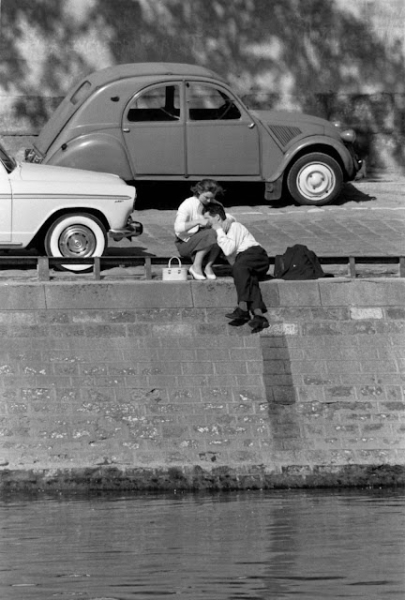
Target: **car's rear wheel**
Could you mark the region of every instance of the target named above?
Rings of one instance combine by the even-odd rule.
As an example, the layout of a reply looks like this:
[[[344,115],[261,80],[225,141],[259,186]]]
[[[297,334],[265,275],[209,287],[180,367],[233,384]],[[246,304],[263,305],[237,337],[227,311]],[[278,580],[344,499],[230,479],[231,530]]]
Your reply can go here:
[[[333,158],[328,155],[321,153],[310,153],[299,158],[292,166],[287,176],[287,186],[290,193],[294,200],[300,204],[305,205],[324,205],[330,203],[338,197],[343,187],[343,175],[342,170],[338,162]]]
[[[71,214],[62,216],[55,221],[47,232],[44,243],[46,254],[51,257],[86,258],[100,256],[104,253],[107,245],[107,237],[105,228],[99,219],[87,213],[80,214]],[[78,272],[83,272],[91,270],[87,265],[75,264],[61,265],[60,269]]]

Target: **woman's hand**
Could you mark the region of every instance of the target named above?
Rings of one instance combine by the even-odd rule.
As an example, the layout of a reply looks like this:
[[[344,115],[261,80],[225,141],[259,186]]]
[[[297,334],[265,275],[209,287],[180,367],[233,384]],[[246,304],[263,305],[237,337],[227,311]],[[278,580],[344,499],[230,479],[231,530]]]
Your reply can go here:
[[[205,217],[201,216],[196,219],[188,221],[184,224],[184,232],[187,232],[195,227],[205,228],[205,227],[209,226],[209,222],[208,221]]]

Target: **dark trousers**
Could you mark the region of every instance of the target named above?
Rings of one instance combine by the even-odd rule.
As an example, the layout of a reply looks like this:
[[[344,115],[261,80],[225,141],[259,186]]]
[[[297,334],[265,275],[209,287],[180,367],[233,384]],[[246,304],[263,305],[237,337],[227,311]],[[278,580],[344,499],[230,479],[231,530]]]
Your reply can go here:
[[[260,309],[264,312],[268,311],[263,301],[259,284],[259,280],[264,278],[269,268],[269,258],[265,250],[260,246],[254,246],[238,254],[232,267],[232,273],[237,293],[238,303],[244,301],[248,303],[248,309],[252,310],[256,309]]]

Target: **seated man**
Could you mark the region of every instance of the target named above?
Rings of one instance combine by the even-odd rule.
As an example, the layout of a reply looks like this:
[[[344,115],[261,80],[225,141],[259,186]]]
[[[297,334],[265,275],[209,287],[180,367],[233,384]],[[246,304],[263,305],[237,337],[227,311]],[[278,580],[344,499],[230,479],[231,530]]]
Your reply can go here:
[[[258,280],[265,276],[269,267],[269,258],[266,252],[258,243],[245,226],[238,222],[228,222],[224,209],[220,204],[208,203],[203,207],[203,213],[211,225],[212,229],[216,231],[218,244],[232,266],[232,273],[237,293],[237,299],[238,305],[234,311],[225,317],[232,319],[230,325],[238,326],[248,322],[252,329],[252,333],[256,333],[268,327],[269,323],[264,314],[267,310],[263,300]],[[250,313],[254,313],[252,320]]]

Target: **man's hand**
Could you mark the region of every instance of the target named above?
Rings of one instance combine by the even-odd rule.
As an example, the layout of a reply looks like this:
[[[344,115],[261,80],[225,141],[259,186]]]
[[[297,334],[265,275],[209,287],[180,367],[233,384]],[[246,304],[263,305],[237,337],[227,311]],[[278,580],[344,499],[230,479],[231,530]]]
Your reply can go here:
[[[213,221],[211,224],[212,229],[216,230],[222,229],[222,222],[218,221]]]

